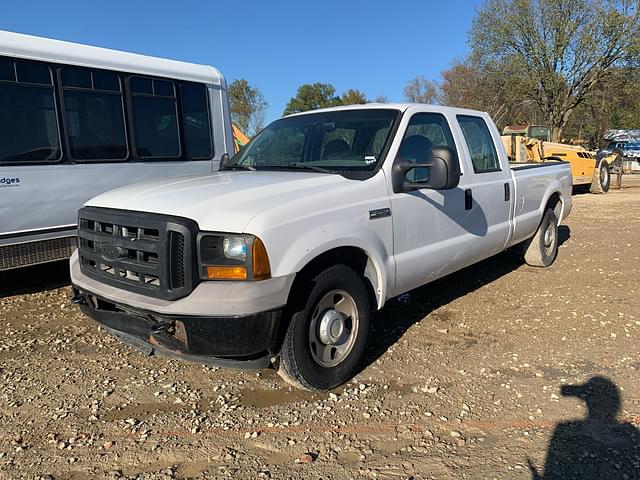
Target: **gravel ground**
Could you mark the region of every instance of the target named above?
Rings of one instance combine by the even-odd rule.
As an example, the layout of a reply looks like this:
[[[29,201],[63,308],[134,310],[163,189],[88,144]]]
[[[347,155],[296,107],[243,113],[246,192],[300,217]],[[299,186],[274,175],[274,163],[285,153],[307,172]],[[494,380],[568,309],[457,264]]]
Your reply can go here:
[[[606,195],[575,194],[573,211],[561,233],[562,243],[556,263],[550,269],[534,269],[505,253],[392,301],[376,317],[366,364],[354,381],[327,394],[312,394],[291,389],[272,371],[238,372],[143,355],[116,341],[69,304],[70,289],[64,263],[0,274],[0,478],[302,478],[306,479],[377,478],[383,479],[526,478],[549,478],[640,478],[640,382],[638,273],[640,266],[640,176],[626,176],[621,191],[613,189]]]

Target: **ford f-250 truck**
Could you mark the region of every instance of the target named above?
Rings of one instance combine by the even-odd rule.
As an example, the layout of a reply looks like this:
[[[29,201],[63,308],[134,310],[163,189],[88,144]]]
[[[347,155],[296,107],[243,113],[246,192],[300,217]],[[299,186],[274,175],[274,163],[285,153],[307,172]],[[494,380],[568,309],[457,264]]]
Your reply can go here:
[[[382,308],[387,300],[514,246],[522,245],[527,264],[546,268],[555,260],[558,246],[558,223],[570,213],[572,180],[569,165],[562,162],[509,165],[498,131],[488,115],[477,111],[413,104],[370,104],[294,114],[271,123],[217,173],[148,182],[107,192],[90,200],[79,213],[78,248],[70,263],[75,299],[85,313],[121,339],[145,351],[214,364],[244,368],[276,367],[284,378],[305,389],[326,390],[342,384],[355,374],[365,348],[372,311]]]

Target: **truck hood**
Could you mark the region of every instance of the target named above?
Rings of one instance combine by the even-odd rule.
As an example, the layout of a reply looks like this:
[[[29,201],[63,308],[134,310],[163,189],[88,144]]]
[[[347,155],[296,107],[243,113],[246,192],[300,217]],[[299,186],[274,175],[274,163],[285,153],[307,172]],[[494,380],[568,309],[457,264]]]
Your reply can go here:
[[[97,196],[86,202],[87,206],[110,208],[172,215],[189,218],[196,221],[202,230],[212,230],[241,233],[253,217],[272,208],[290,202],[294,202],[302,196],[310,195],[346,186],[350,181],[339,175],[310,172],[240,171],[233,171],[150,181],[116,189]]]

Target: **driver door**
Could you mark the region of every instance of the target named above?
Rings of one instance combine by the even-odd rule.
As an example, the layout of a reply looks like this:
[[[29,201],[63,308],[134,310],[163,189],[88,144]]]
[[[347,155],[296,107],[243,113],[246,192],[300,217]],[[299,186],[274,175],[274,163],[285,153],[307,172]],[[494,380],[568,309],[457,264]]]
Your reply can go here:
[[[429,282],[464,267],[472,262],[473,236],[482,232],[474,231],[481,227],[481,222],[474,222],[473,213],[477,213],[478,209],[466,210],[465,205],[465,176],[463,175],[457,188],[446,190],[420,189],[405,193],[393,193],[391,198],[394,238],[394,254],[396,262],[397,293],[404,292]],[[411,118],[396,157],[420,163],[425,162],[429,154],[430,147],[441,146],[448,147],[458,152],[447,118],[441,113],[415,113]],[[429,176],[428,168],[417,168],[408,172],[408,180],[415,182],[423,181]]]

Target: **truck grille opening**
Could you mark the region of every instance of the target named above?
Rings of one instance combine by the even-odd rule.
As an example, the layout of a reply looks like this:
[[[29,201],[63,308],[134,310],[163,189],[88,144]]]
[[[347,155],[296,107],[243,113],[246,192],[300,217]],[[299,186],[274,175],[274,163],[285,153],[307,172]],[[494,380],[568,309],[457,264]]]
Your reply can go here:
[[[195,259],[195,242],[197,234],[197,225],[188,219],[143,213],[90,207],[86,207],[79,211],[78,245],[81,270],[87,275],[102,282],[127,290],[163,299],[175,299],[189,294],[197,282]]]
[[[180,288],[184,286],[185,282],[185,273],[184,266],[185,260],[184,256],[185,244],[184,235],[178,232],[170,232],[171,264],[176,266],[172,270],[172,276],[171,278],[172,288]]]

